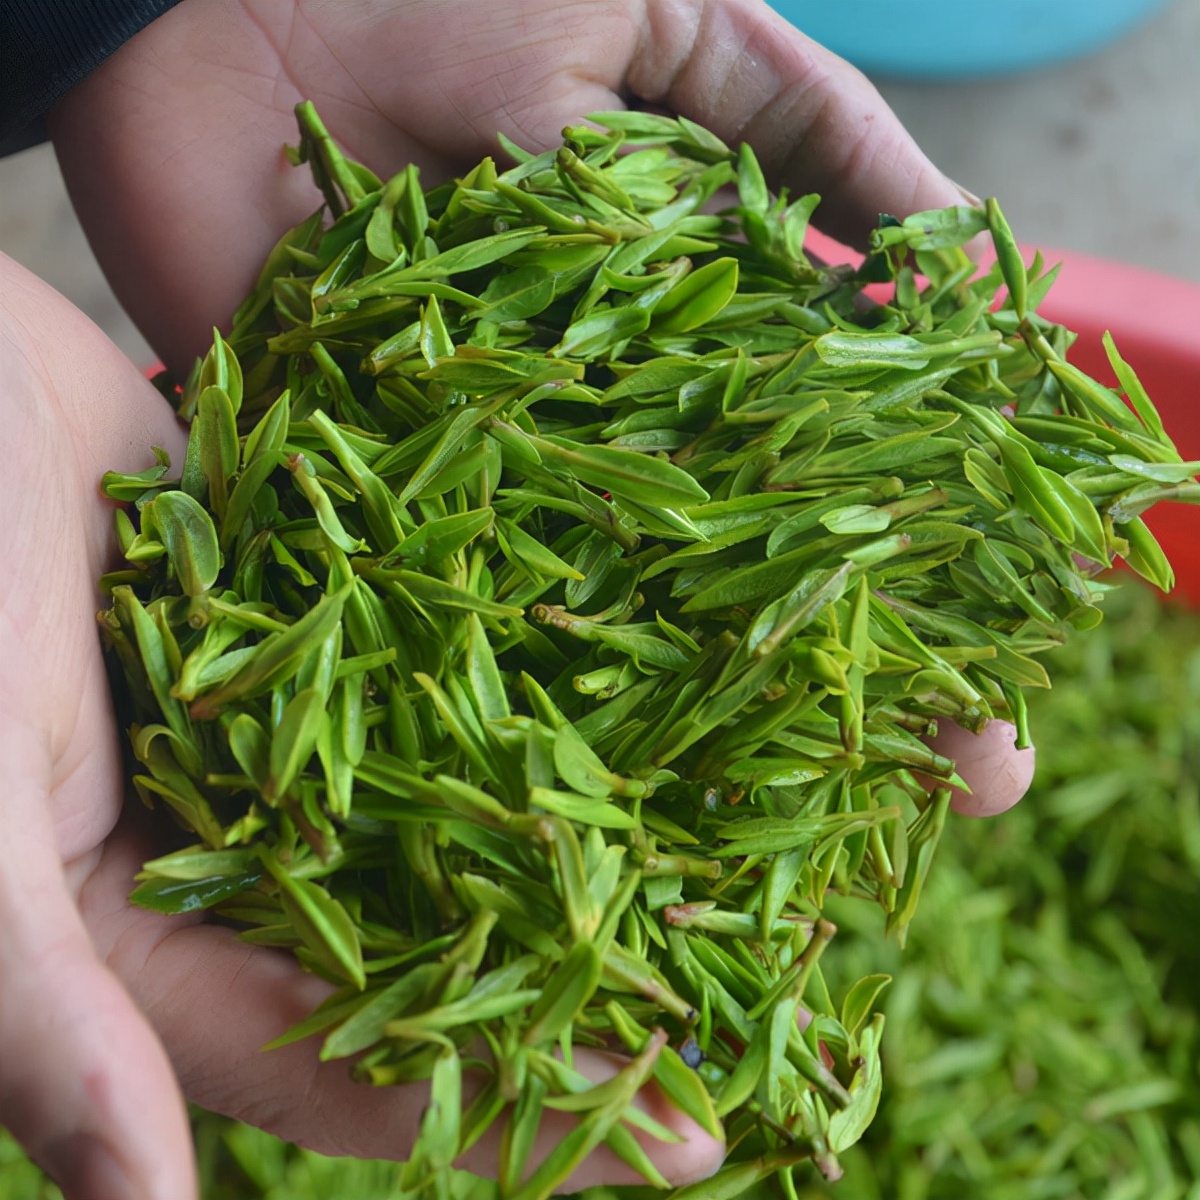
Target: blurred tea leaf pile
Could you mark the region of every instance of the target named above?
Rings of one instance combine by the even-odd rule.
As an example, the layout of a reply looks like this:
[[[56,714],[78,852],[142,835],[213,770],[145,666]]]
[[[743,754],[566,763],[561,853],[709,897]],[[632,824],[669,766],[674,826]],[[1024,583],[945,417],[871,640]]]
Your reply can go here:
[[[837,1185],[802,1184],[804,1200],[1188,1200],[1200,1198],[1200,798],[1200,616],[1162,606],[1146,589],[1125,584],[1106,599],[1106,623],[1049,656],[1055,689],[1033,698],[1031,717],[1039,744],[1039,775],[1027,800],[996,822],[951,822],[903,956],[887,949],[879,932],[844,905],[838,973],[895,968],[897,979],[883,1003],[889,1017],[882,1050],[889,1081],[878,1116],[859,1147],[842,1157],[846,1175]],[[225,1119],[198,1113],[195,1123],[206,1200],[396,1200],[399,1166],[322,1158]],[[59,1194],[0,1134],[0,1194],[7,1200],[59,1200]]]
[[[877,1123],[845,1162],[846,1178],[833,1189],[811,1186],[800,1194],[852,1200],[1040,1200],[1059,1197],[1113,1200],[1200,1200],[1200,616],[1160,605],[1148,591],[1126,584],[1106,600],[1106,623],[1094,634],[1071,642],[1049,659],[1056,686],[1031,704],[1038,749],[1038,780],[1025,802],[993,823],[955,823],[946,838],[901,964],[893,951],[885,1056],[889,1083]],[[880,938],[862,924],[856,945],[840,944],[839,969],[880,965]],[[861,913],[842,905],[843,931]]]
[[[182,391],[191,433],[183,469],[106,475],[126,564],[102,580],[113,600],[101,623],[123,677],[137,793],[172,811],[197,842],[146,864],[133,900],[167,913],[209,908],[255,944],[287,948],[337,992],[280,1043],[320,1034],[313,1048],[374,1085],[429,1079],[433,1097],[400,1184],[407,1196],[444,1200],[464,1186],[451,1163],[495,1121],[504,1123],[497,1192],[507,1200],[543,1200],[601,1143],[656,1185],[666,1184],[631,1129],[671,1136],[631,1102],[648,1079],[730,1149],[726,1168],[687,1197],[735,1197],[760,1180],[789,1197],[813,1165],[829,1180],[872,1121],[882,1092],[878,965],[823,967],[836,896],[877,911],[901,943],[918,907],[958,776],[922,739],[942,718],[974,728],[1007,716],[1027,739],[1026,689],[1049,686],[1039,655],[1101,619],[1095,571],[1118,557],[1164,588],[1172,571],[1139,514],[1158,500],[1200,495],[1134,374],[1108,346],[1124,398],[1067,363],[1071,335],[1035,312],[1055,273],[1024,264],[996,203],[883,220],[862,269],[813,265],[802,246],[816,197],[771,197],[750,148],[733,151],[689,121],[618,112],[565,131],[563,145],[499,173],[489,158],[456,182],[425,192],[412,168],[385,182],[343,157],[307,103],[296,160],[309,162],[326,205],[280,241],[253,292]],[[613,1045],[631,1056],[615,1080],[594,1088],[572,1064],[573,1048]],[[526,1163],[545,1110],[576,1112],[579,1123],[534,1170]],[[986,230],[999,260],[982,279],[960,246]],[[866,302],[870,282],[890,284],[888,304]],[[465,1071],[485,1081],[464,1105]]]

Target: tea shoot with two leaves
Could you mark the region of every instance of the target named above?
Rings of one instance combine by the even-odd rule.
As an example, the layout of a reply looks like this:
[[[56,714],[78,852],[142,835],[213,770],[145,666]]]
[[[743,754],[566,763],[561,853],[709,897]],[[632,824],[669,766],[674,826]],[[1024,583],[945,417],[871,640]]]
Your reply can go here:
[[[1035,314],[1055,272],[1024,266],[996,205],[883,221],[862,268],[814,266],[803,249],[814,197],[772,199],[750,149],[733,151],[690,121],[618,112],[565,132],[563,146],[500,172],[489,158],[455,183],[424,192],[412,167],[385,182],[340,155],[310,105],[300,105],[300,160],[309,161],[326,205],[280,241],[254,290],[181,393],[192,435],[180,479],[165,460],[142,474],[105,476],[127,565],[103,579],[113,604],[101,619],[122,683],[140,796],[171,810],[196,842],[146,865],[134,899],[167,913],[206,908],[257,944],[286,947],[339,990],[285,1040],[321,1035],[320,1053],[375,1085],[428,1078],[433,1097],[402,1183],[411,1198],[452,1196],[455,1157],[495,1121],[505,1125],[498,1194],[511,1200],[543,1198],[602,1142],[661,1187],[664,1182],[631,1130],[670,1136],[629,1102],[646,1079],[730,1147],[722,1173],[679,1196],[734,1197],[761,1180],[791,1196],[794,1171],[838,1175],[837,1154],[861,1137],[881,1096],[879,975],[831,996],[819,962],[836,932],[821,912],[830,891],[881,906],[899,937],[913,916],[950,803],[948,786],[926,791],[911,772],[951,784],[956,770],[921,740],[943,719],[974,727],[1003,716],[1027,736],[1023,689],[1050,683],[1035,655],[1101,619],[1094,570],[1118,557],[1165,589],[1172,573],[1140,514],[1156,500],[1200,495],[1133,374],[1109,346],[1128,403],[1066,362],[1071,335]],[[577,1129],[536,1169],[526,1161],[544,1109],[577,1112]],[[596,1087],[571,1066],[578,1046],[621,1047],[630,1065]],[[999,264],[981,278],[960,245],[989,229]],[[486,1081],[470,1104],[460,1101],[464,1071]],[[890,283],[886,304],[863,303],[869,283]]]

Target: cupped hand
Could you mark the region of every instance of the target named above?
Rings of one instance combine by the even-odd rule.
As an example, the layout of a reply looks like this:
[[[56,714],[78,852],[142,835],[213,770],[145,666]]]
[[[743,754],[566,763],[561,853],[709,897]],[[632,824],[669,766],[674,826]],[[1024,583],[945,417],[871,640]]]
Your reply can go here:
[[[852,67],[803,36],[760,0],[249,0],[186,0],[144,29],[66,98],[51,118],[53,137],[76,206],[105,272],[137,324],[170,367],[185,371],[215,325],[224,328],[277,237],[317,207],[318,198],[305,173],[289,168],[280,147],[297,139],[292,109],[301,98],[314,100],[331,133],[357,158],[385,177],[410,161],[422,167],[426,183],[447,178],[496,149],[497,130],[533,151],[558,143],[561,127],[595,111],[648,104],[698,120],[729,141],[749,140],[775,185],[824,195],[815,220],[832,235],[860,243],[883,210],[897,215],[962,202],[963,194],[928,161],[869,82]]]
[[[0,764],[0,1119],[75,1200],[188,1200],[195,1195],[190,1138],[182,1096],[325,1153],[403,1159],[413,1144],[429,1091],[421,1084],[380,1090],[353,1083],[343,1062],[320,1064],[310,1042],[267,1053],[260,1049],[310,1012],[330,991],[286,954],[241,943],[231,931],[190,917],[167,917],[129,906],[134,874],[156,851],[157,823],[124,806],[124,771],[97,629],[95,580],[112,560],[111,514],[98,496],[98,482],[105,469],[138,470],[151,464],[150,446],[163,445],[180,464],[184,436],[167,404],[93,324],[48,287],[0,255],[0,417],[7,457],[0,475]],[[702,1177],[718,1168],[724,1149],[650,1087],[638,1102],[684,1140],[646,1145],[661,1171],[676,1183]],[[569,1181],[571,1187],[637,1182],[631,1169],[602,1148]],[[547,1113],[532,1160],[547,1154],[574,1123],[567,1113]],[[580,1052],[574,1065],[597,1080],[610,1077],[620,1065],[608,1056]],[[495,1173],[496,1138],[476,1145],[464,1167]]]

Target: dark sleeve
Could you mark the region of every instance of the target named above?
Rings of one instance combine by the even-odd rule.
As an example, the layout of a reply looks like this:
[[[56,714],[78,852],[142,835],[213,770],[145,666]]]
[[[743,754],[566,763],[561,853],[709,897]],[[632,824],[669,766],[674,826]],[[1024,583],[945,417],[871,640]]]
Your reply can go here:
[[[45,138],[44,116],[52,106],[115,50],[180,0],[0,0],[0,153],[11,153]]]

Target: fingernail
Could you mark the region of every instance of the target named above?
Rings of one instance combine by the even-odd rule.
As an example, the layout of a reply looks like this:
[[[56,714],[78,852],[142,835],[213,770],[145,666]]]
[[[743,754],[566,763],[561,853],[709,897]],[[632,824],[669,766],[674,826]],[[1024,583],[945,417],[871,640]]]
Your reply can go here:
[[[969,206],[982,208],[985,202],[975,194],[953,180],[947,179],[950,184],[960,195]]]

